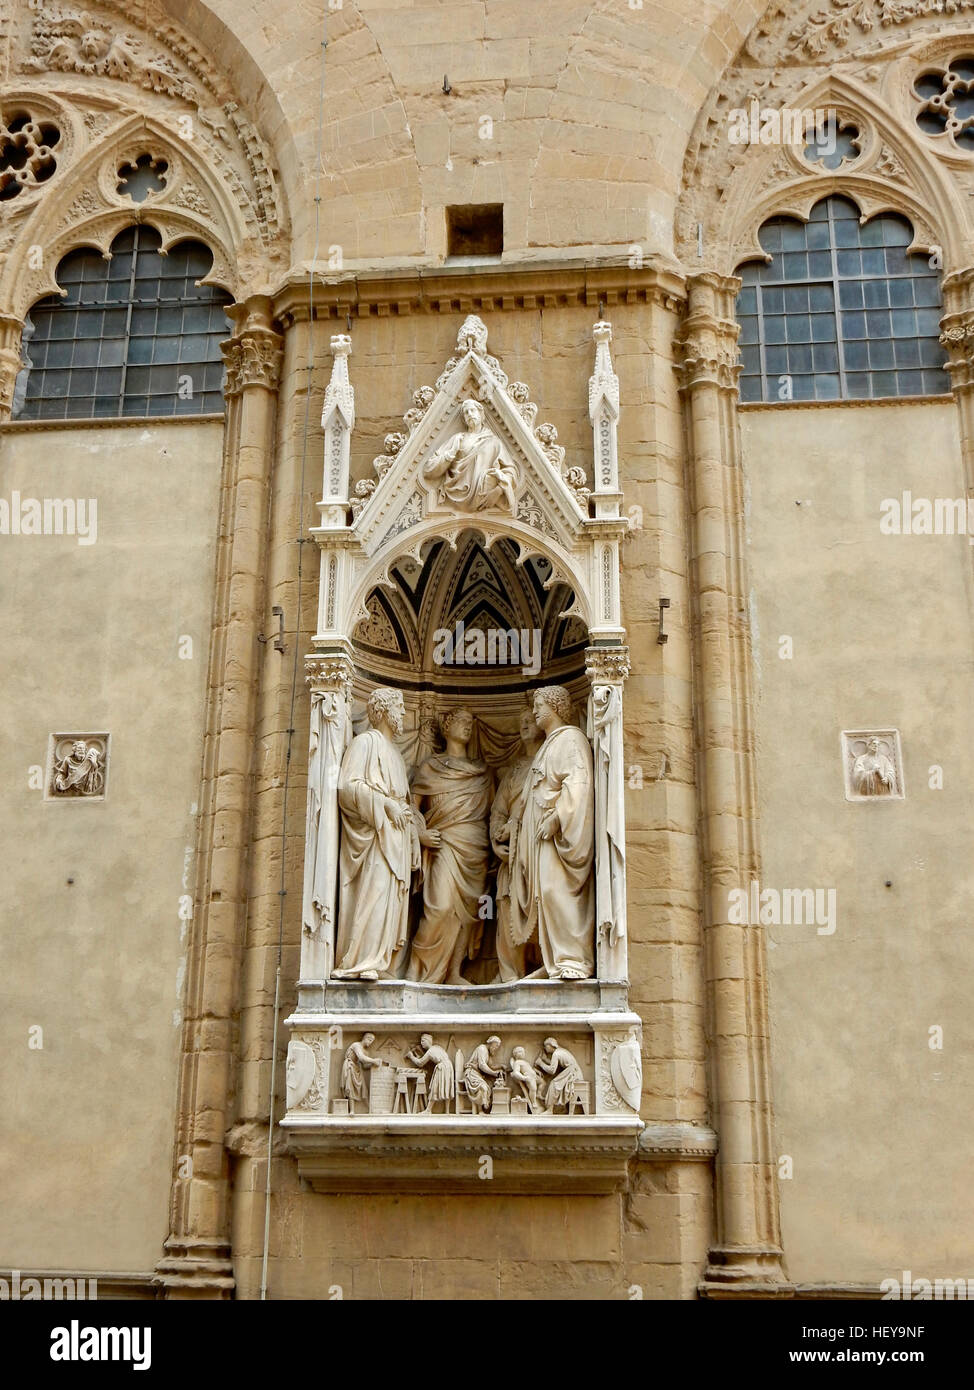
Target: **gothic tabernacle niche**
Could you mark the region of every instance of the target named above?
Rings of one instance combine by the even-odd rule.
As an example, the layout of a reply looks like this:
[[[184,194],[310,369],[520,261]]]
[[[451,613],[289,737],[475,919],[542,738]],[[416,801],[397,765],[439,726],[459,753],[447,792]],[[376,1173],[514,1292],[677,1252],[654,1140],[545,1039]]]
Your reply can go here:
[[[622,692],[629,662],[619,615],[619,545],[625,531],[615,449],[619,389],[609,358],[610,325],[599,322],[589,397],[594,449],[592,472],[567,464],[553,424],[541,423],[525,383],[511,382],[487,349],[485,324],[469,316],[437,386],[418,388],[401,431],[388,435],[374,473],[349,493],[349,437],[354,424],[354,394],[348,375],[349,337],[332,338],[335,363],[324,406],[325,469],[318,542],[322,554],[318,629],[307,665],[312,704],[301,977],[289,1051],[286,1129],[304,1175],[324,1190],[360,1190],[380,1180],[416,1190],[469,1182],[469,1156],[491,1129],[506,1134],[516,1190],[604,1190],[618,1186],[639,1133],[639,1021],[627,1004]],[[429,1145],[442,1130],[453,1136],[448,1158],[431,1165]],[[567,1177],[555,1173],[565,1151],[585,1155]]]
[[[542,555],[527,556],[520,564],[518,547],[506,537],[487,547],[481,534],[471,529],[460,534],[455,549],[439,539],[425,543],[418,559],[408,555],[388,568],[393,585],[374,588],[367,601],[369,616],[354,629],[353,728],[356,735],[368,729],[367,698],[375,688],[392,687],[403,693],[404,733],[396,740],[414,786],[430,786],[446,772],[444,723],[455,710],[471,716],[465,752],[475,796],[488,800],[482,834],[474,827],[468,844],[456,828],[468,877],[465,896],[476,913],[464,956],[446,982],[485,984],[514,981],[544,968],[538,943],[509,941],[510,827],[528,767],[543,738],[532,712],[532,697],[537,688],[557,683],[572,697],[572,722],[584,725],[588,688],[584,662],[589,633],[573,609],[574,595],[564,583],[551,583],[552,563]],[[418,949],[400,951],[391,963],[391,974],[438,983],[443,963]],[[423,917],[424,895],[419,885],[410,904],[407,937],[413,943]],[[416,876],[429,885],[431,863]],[[437,807],[440,818],[450,819],[449,805]],[[336,968],[342,965],[340,940]]]

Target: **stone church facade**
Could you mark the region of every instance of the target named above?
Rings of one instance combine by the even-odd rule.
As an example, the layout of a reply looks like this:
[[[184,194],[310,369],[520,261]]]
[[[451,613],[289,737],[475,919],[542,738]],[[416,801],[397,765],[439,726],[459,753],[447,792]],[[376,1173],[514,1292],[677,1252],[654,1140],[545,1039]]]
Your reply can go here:
[[[8,650],[2,820],[10,858],[5,897],[4,1270],[97,1278],[103,1296],[179,1298],[654,1299],[878,1296],[886,1279],[967,1277],[972,958],[966,944],[972,805],[974,382],[974,4],[964,0],[716,0],[689,23],[682,0],[342,0],[48,3],[9,0],[0,19],[0,536]]]

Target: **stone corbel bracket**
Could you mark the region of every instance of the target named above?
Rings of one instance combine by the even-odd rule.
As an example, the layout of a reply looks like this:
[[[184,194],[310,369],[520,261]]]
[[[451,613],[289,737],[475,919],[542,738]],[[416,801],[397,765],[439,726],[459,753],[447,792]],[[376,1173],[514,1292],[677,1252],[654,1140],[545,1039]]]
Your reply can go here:
[[[420,1117],[362,1118],[352,1123],[331,1118],[318,1121],[290,1116],[281,1121],[288,1134],[288,1146],[297,1159],[299,1175],[320,1193],[364,1192],[518,1194],[608,1194],[626,1190],[629,1162],[637,1152],[638,1122],[588,1117],[492,1121],[488,1118],[443,1117],[439,1122]]]

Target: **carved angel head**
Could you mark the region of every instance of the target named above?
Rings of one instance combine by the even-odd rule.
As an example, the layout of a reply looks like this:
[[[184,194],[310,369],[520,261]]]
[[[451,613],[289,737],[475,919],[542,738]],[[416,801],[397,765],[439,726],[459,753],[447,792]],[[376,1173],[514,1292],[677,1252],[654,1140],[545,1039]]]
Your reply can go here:
[[[104,57],[108,50],[110,41],[108,36],[96,30],[92,29],[84,32],[81,36],[79,43],[79,48],[84,59],[89,62],[95,62]]]

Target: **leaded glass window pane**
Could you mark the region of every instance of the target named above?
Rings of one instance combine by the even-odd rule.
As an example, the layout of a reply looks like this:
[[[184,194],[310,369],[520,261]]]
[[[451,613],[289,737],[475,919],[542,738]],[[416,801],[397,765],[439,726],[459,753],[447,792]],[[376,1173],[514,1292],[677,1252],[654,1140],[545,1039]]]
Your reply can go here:
[[[213,264],[210,251],[198,242],[183,242],[161,255],[159,233],[142,225],[123,231],[112,243],[110,260],[88,247],[71,252],[59,265],[56,279],[66,294],[47,297],[32,308],[24,341],[26,393],[17,419],[100,418],[219,412],[223,410],[221,340],[230,330],[224,310],[231,297],[213,286],[196,285]]]
[[[818,202],[804,225],[791,218],[774,218],[762,227],[759,240],[772,259],[767,263],[748,262],[738,269],[743,283],[737,300],[742,368],[740,391],[741,401],[820,400],[938,394],[950,391],[944,352],[939,341],[941,306],[940,276],[923,255],[906,255],[913,234],[907,221],[895,214],[883,214],[862,225],[858,208],[850,200],[833,196]]]

